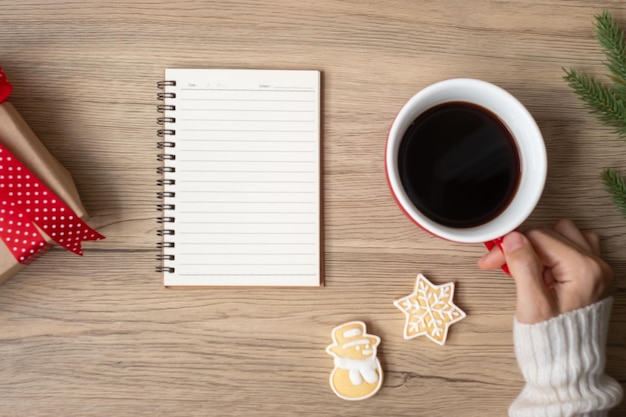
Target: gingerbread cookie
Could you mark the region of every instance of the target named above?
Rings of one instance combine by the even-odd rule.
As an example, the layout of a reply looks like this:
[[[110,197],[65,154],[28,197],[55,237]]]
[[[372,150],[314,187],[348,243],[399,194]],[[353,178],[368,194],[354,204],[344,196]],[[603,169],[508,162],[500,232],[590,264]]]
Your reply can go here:
[[[330,386],[337,396],[346,400],[362,400],[372,396],[381,388],[383,377],[383,371],[377,356],[377,347],[380,343],[380,337],[366,333],[366,324],[358,320],[335,327],[332,332],[333,343],[326,348],[326,352],[334,357],[334,368],[330,377]]]
[[[454,283],[450,282],[442,285],[433,285],[424,275],[419,274],[416,281],[415,290],[407,296],[394,301],[394,305],[405,313],[406,319],[404,330],[404,339],[410,339],[424,335],[436,343],[444,346],[447,336],[448,330],[450,326],[466,317],[465,313],[453,303]]]

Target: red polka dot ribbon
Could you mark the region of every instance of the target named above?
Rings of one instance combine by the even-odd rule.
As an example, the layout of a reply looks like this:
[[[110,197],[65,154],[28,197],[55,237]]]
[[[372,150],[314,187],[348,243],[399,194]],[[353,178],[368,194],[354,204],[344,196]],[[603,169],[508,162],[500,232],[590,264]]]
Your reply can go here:
[[[24,264],[29,263],[43,251],[47,249],[47,244],[38,227],[56,243],[70,251],[82,256],[81,241],[105,239],[99,233],[92,229],[84,222],[63,202],[0,143],[0,238],[19,262]]]
[[[1,67],[0,68],[0,103],[1,103],[7,100],[8,96],[11,94],[12,90],[12,86],[9,82],[6,76]]]

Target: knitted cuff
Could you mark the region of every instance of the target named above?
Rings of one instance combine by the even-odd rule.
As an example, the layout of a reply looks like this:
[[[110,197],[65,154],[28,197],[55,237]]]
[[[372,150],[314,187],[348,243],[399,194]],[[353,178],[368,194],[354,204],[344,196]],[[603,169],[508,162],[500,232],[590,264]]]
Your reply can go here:
[[[605,363],[605,347],[613,298],[608,298],[589,306],[566,313],[546,321],[534,324],[524,324],[514,320],[514,336],[515,350],[519,366],[526,382],[523,391],[510,407],[509,412],[511,417],[534,416],[606,416],[606,411],[620,402],[622,395],[622,390],[619,384],[604,373]]]

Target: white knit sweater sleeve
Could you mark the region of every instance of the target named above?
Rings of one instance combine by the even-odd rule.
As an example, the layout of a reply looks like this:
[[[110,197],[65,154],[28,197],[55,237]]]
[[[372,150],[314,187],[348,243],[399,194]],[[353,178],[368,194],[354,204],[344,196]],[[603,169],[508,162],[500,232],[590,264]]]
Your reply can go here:
[[[605,374],[605,349],[612,302],[612,298],[607,298],[590,306],[566,313],[546,321],[534,324],[524,324],[514,320],[514,341],[517,360],[526,383],[521,393],[509,408],[509,416],[516,417],[605,417],[609,409],[620,403],[623,393],[619,383]]]

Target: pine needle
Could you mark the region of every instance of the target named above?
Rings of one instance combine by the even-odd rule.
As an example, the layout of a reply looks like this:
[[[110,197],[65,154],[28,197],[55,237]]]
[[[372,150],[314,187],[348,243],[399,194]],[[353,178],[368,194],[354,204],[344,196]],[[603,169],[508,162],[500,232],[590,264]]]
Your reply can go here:
[[[606,167],[602,173],[602,179],[607,190],[610,194],[614,202],[625,218],[626,216],[626,178],[622,177],[615,171]]]

